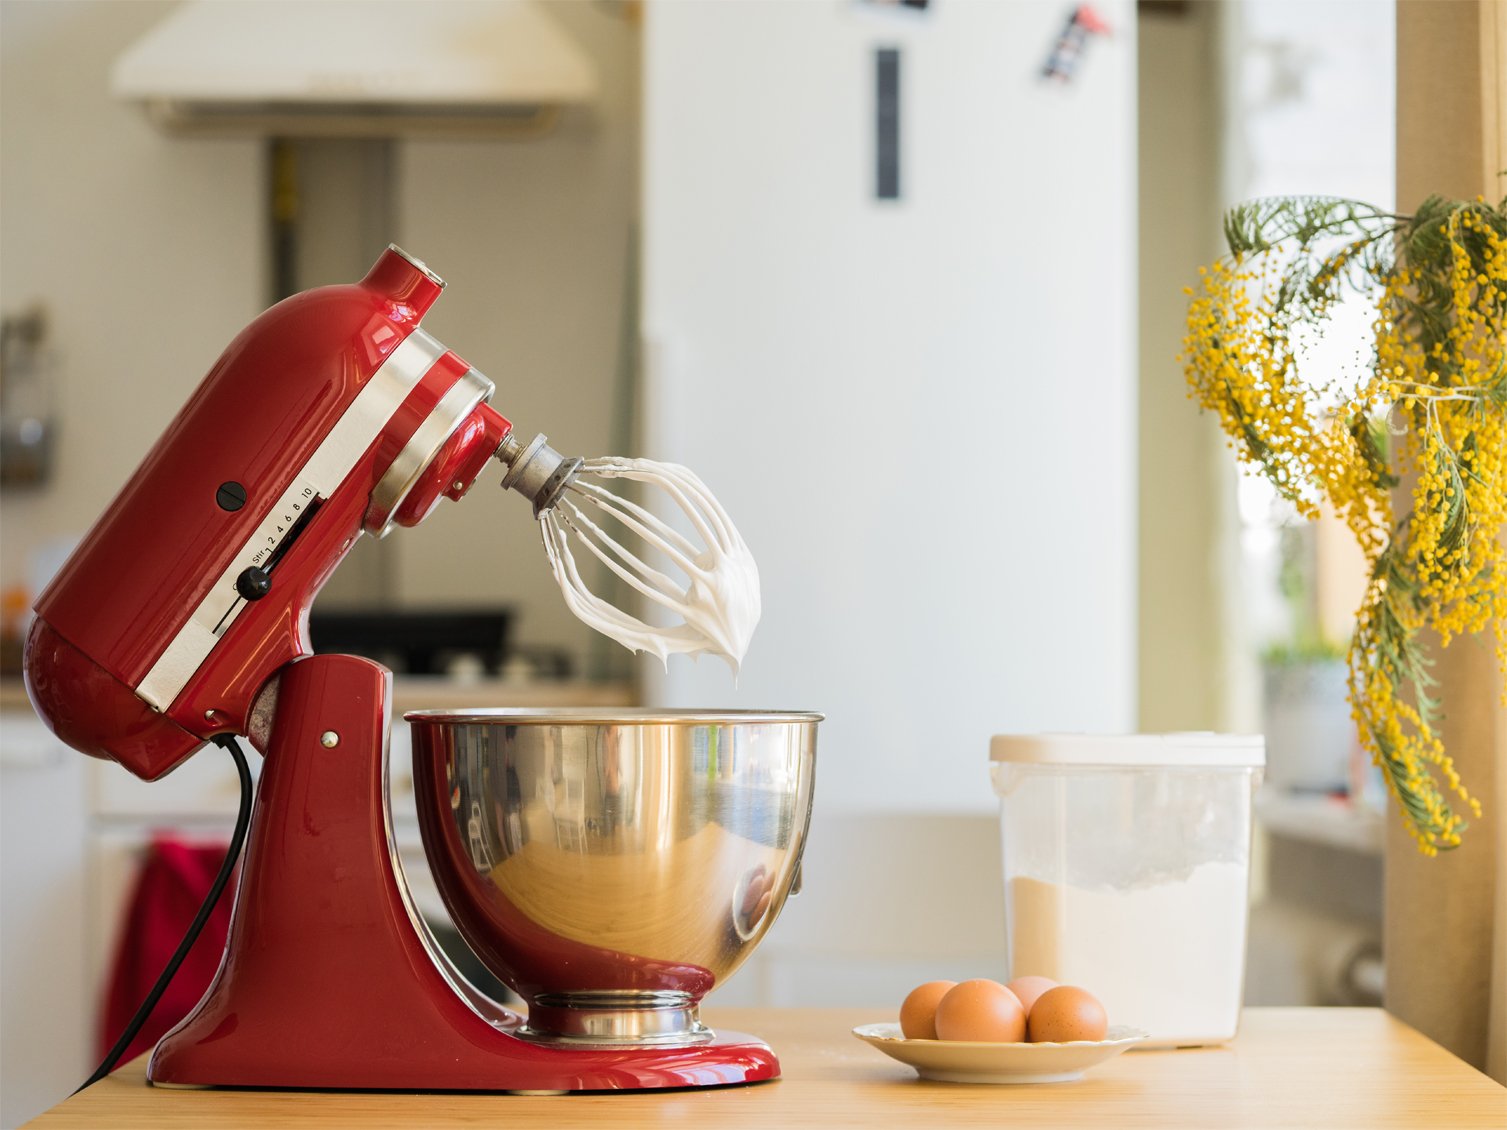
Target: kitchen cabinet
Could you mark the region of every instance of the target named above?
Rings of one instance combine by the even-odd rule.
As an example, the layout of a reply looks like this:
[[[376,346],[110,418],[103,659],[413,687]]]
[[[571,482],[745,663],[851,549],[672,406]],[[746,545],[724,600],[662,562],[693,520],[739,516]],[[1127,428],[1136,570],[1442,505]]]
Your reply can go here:
[[[786,1126],[864,1127],[968,1126],[1221,1128],[1362,1127],[1372,1130],[1434,1126],[1500,1128],[1507,1116],[1507,1090],[1384,1012],[1370,1009],[1247,1009],[1238,1037],[1227,1047],[1130,1052],[1090,1070],[1076,1083],[998,1087],[928,1082],[848,1034],[853,1025],[887,1019],[882,1009],[708,1010],[710,1024],[757,1033],[777,1050],[785,1074],[776,1082],[736,1088],[540,1097],[499,1095],[168,1090],[144,1084],[144,1057],[29,1124],[39,1130],[108,1126],[211,1129],[218,1127],[378,1127],[508,1125],[552,1128],[714,1125],[724,1130]]]
[[[28,709],[6,700],[0,713],[0,887],[3,891],[3,912],[0,916],[0,1065],[0,1125],[11,1127],[70,1092],[87,1074],[94,995],[84,979],[89,932],[89,892],[87,884],[87,788],[85,759],[60,743]]]
[[[1260,883],[1261,897],[1252,909],[1247,953],[1246,1002],[1252,1004],[1374,1005],[1382,1002],[1385,986],[1382,938],[1382,918],[1384,815],[1363,805],[1325,796],[1303,795],[1264,786],[1256,796],[1256,817],[1264,874]]]

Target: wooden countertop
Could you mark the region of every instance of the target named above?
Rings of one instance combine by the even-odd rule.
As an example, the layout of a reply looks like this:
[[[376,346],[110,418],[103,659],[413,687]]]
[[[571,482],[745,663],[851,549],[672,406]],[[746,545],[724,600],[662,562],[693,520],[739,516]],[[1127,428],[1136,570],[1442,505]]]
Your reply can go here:
[[[848,1030],[859,1024],[888,1019],[880,1009],[707,1009],[709,1023],[760,1035],[782,1058],[783,1079],[747,1087],[544,1097],[442,1093],[369,1093],[159,1090],[144,1084],[145,1057],[26,1125],[47,1130],[108,1126],[118,1129],[319,1126],[372,1128],[430,1126],[644,1127],[666,1125],[736,1128],[981,1126],[1062,1127],[1299,1127],[1342,1128],[1502,1127],[1507,1124],[1507,1090],[1383,1011],[1371,1009],[1248,1009],[1238,1038],[1227,1047],[1170,1051],[1134,1051],[1092,1069],[1077,1083],[996,1087],[929,1082],[855,1039]]]

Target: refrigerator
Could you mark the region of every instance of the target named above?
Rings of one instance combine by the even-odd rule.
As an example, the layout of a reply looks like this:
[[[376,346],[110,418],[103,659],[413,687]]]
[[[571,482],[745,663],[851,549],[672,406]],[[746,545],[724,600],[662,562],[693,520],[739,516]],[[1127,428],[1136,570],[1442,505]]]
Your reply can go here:
[[[675,664],[650,678],[650,702],[823,710],[817,814],[993,813],[986,754],[992,733],[1129,731],[1135,724],[1135,12],[1132,4],[936,0],[923,6],[839,0],[645,6],[641,414],[646,454],[693,466],[734,515],[760,566],[765,614],[735,685],[717,659]]]
[[[792,900],[747,969],[713,999],[724,1004],[897,1005],[922,980],[1005,975],[1000,844],[987,762],[991,734],[1135,729],[1136,78],[1133,5],[936,0],[923,6],[834,0],[755,2],[645,6],[641,422],[645,454],[693,466],[733,514],[760,567],[764,615],[736,682],[715,658],[652,670],[649,703],[821,710],[814,806],[800,898]]]

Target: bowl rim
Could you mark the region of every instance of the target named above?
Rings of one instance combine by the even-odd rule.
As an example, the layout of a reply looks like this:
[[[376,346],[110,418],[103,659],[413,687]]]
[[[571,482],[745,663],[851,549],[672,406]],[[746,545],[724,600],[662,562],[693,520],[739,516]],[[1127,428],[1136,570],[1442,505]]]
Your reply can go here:
[[[825,716],[818,712],[739,709],[594,708],[584,707],[540,708],[499,707],[495,708],[449,709],[424,709],[405,712],[402,718],[411,723],[455,725],[603,725],[620,726],[675,725],[814,724],[824,720]]]

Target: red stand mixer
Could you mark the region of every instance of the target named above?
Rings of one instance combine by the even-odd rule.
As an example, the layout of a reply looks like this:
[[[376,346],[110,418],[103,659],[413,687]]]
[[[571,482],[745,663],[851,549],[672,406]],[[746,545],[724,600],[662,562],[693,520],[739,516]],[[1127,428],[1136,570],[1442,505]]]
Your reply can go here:
[[[517,443],[509,422],[486,404],[494,385],[419,327],[444,285],[424,264],[390,247],[360,283],[297,294],[259,316],[231,345],[37,603],[24,669],[36,711],[70,746],[156,780],[218,735],[245,735],[266,756],[225,959],[201,1004],[156,1047],[148,1074],[156,1085],[553,1091],[718,1085],[776,1078],[779,1063],[762,1041],[701,1026],[696,1005],[759,941],[793,883],[809,815],[816,715],[522,712],[412,715],[420,821],[432,870],[459,929],[486,963],[530,1003],[529,1020],[482,995],[451,966],[412,906],[394,849],[385,775],[392,675],[367,659],[312,653],[306,625],[311,601],[359,535],[418,524],[443,498],[461,499],[493,456],[509,467],[504,482],[546,511],[580,466],[542,442]],[[714,906],[720,919],[707,930],[676,908]]]

